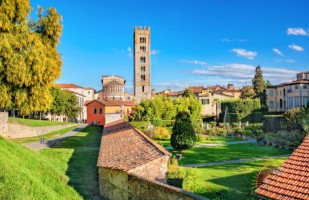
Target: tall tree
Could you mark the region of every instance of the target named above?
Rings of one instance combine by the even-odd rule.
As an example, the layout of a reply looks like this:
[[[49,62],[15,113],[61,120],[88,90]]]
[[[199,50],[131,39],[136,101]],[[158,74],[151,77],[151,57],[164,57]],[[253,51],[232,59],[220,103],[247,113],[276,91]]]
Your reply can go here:
[[[192,90],[187,88],[186,88],[183,93],[183,97],[195,97],[195,96]]]
[[[52,98],[49,90],[50,84],[60,77],[62,61],[59,53],[57,47],[62,32],[61,17],[53,7],[44,12],[41,8],[37,21],[28,18],[31,10],[29,0],[2,0],[0,3],[0,90],[0,108],[9,108],[18,109],[21,115],[26,115],[32,112],[42,111],[46,112],[49,108],[52,102]]]
[[[255,75],[253,79],[252,78],[253,89],[256,95],[255,97],[260,99],[262,105],[266,105],[266,98],[267,98],[266,94],[266,90],[265,83],[264,81],[261,67],[258,65],[255,70]]]
[[[193,147],[196,140],[196,136],[193,128],[189,113],[185,111],[181,111],[183,112],[179,112],[176,116],[176,120],[173,127],[172,131],[171,140],[171,144],[173,148],[180,151],[182,150],[189,149]]]
[[[240,98],[244,99],[248,98],[252,98],[251,99],[255,97],[256,95],[254,91],[252,86],[243,86],[242,90],[241,88],[241,93]]]

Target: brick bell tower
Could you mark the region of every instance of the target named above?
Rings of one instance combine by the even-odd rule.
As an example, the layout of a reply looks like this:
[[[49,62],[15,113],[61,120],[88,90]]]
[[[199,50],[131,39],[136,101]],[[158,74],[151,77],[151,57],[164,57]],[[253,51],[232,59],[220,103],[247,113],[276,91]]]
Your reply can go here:
[[[150,27],[146,28],[146,26],[142,27],[141,25],[139,28],[135,25],[134,32],[134,94],[135,98],[138,103],[142,100],[140,99],[146,99],[151,98],[151,52],[150,43],[151,45],[150,36]]]

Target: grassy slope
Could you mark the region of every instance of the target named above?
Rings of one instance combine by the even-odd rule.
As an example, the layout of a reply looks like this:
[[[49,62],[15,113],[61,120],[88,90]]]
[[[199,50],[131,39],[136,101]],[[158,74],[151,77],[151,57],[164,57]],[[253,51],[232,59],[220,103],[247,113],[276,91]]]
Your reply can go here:
[[[227,145],[208,147],[202,147],[194,148],[182,152],[184,158],[180,160],[180,164],[192,164],[212,162],[241,159],[246,158],[251,158],[267,156],[288,154],[292,152],[282,149],[280,149],[268,146],[260,146],[256,143],[249,143],[247,144],[241,144]],[[178,153],[176,150],[172,153]]]
[[[27,149],[18,144],[5,140],[0,137],[0,199],[77,199],[82,199],[78,193],[73,188],[68,185],[69,180],[67,176],[64,175],[63,168],[58,165],[39,153]]]
[[[76,128],[77,126],[78,125],[62,129],[55,131],[42,135],[34,137],[27,138],[23,138],[11,139],[12,140],[15,142],[22,143],[38,141],[41,139],[39,138],[44,138],[46,140],[57,137],[66,133]]]
[[[196,193],[209,198],[215,199],[217,191],[223,194],[223,199],[230,200],[249,199],[247,198],[255,182],[254,182],[257,172],[264,166],[278,166],[282,164],[287,157],[284,158],[280,158],[263,161],[259,161],[236,164],[221,165],[208,167],[198,168],[196,169],[197,173],[197,178],[195,182],[196,187],[195,192]],[[184,182],[184,187],[186,190],[186,182]],[[192,188],[190,192],[194,192]]]
[[[93,200],[100,199],[98,181],[97,160],[101,138],[102,132],[102,127],[97,127],[89,126],[83,130],[72,137],[68,138],[57,143],[53,148],[47,149],[41,152],[46,156],[54,161],[56,165],[60,167],[62,171],[62,173],[66,173],[70,179],[69,184],[85,199]]]
[[[34,127],[49,126],[62,125],[69,124],[73,124],[70,122],[60,122],[44,120],[27,119],[18,118],[14,118],[10,117],[9,120],[10,123],[15,123],[30,126]]]

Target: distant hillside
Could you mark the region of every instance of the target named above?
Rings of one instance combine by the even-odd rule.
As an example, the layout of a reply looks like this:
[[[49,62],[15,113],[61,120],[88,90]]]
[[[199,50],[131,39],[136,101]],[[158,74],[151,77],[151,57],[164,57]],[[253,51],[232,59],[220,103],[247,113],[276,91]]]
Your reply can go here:
[[[19,144],[8,141],[0,137],[0,199],[57,199],[83,199],[73,188],[68,185],[68,178],[61,173],[61,168],[45,157],[36,152],[26,149]]]

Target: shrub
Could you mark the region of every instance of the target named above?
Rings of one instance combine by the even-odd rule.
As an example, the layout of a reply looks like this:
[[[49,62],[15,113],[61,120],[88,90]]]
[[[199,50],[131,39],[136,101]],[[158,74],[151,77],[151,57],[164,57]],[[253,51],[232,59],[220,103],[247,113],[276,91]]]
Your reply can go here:
[[[250,122],[253,123],[261,123],[263,119],[263,113],[261,112],[252,112],[250,116]]]
[[[227,134],[227,130],[223,129],[221,129],[218,131],[220,136],[224,136],[224,138]]]
[[[160,118],[155,118],[152,120],[152,124],[155,126],[162,126],[162,119]]]
[[[273,132],[267,132],[264,136],[264,138],[269,140],[269,142],[276,146],[280,146],[283,147],[285,146],[289,148],[296,148],[301,144],[303,140],[306,135],[306,133],[298,130],[291,131],[283,130],[279,130],[281,131]]]
[[[180,151],[183,150],[192,148],[196,140],[196,136],[193,128],[189,113],[185,111],[181,111],[183,112],[179,112],[176,116],[176,120],[173,127],[172,131],[171,140],[171,144],[173,148]]]
[[[212,128],[210,128],[206,130],[206,134],[210,135],[211,136],[215,136],[216,134],[216,129]]]
[[[241,128],[237,128],[233,131],[236,133],[243,134],[243,130]]]
[[[243,134],[248,135],[248,136],[252,135],[252,130],[242,130]]]
[[[170,139],[170,135],[171,136],[170,132],[167,128],[161,127],[155,127],[152,134],[152,138],[155,139],[162,140],[166,139]]]
[[[259,131],[262,131],[262,128],[263,124],[262,123],[258,123],[256,124],[249,124],[249,126],[247,126],[246,125],[245,130],[251,130],[253,135],[254,133],[255,135],[258,134]]]
[[[198,177],[198,173],[197,169],[193,168],[186,168],[185,170],[185,174],[184,178],[185,182],[185,188],[186,190],[195,192],[197,184],[196,183]]]
[[[237,122],[233,122],[232,125],[232,127],[237,128],[239,127],[239,123]]]
[[[173,158],[171,159],[170,159],[168,168],[167,179],[167,183],[172,186],[180,188],[182,188],[183,182],[183,181],[185,174],[184,170],[181,168],[179,168],[178,161],[177,159]]]
[[[209,122],[210,127],[216,127],[217,123],[216,121],[213,121]]]
[[[266,115],[264,116],[263,125],[263,131],[266,132],[276,132],[276,131],[284,129],[284,119],[282,115]]]

